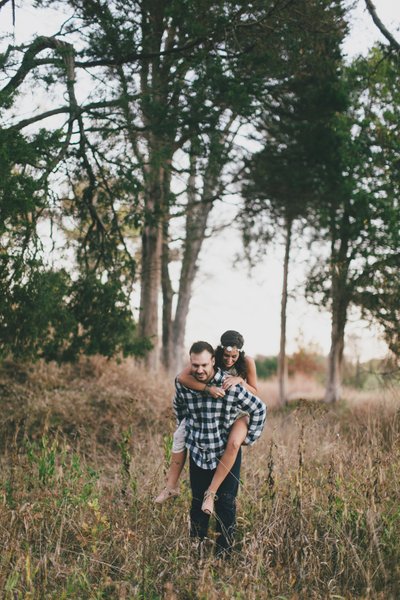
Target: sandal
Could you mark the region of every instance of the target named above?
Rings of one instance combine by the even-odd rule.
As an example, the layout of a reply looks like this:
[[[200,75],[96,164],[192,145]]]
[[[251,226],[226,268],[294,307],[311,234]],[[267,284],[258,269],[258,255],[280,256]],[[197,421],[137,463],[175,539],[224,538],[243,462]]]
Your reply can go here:
[[[207,489],[204,494],[204,497],[201,509],[207,514],[212,515],[214,512],[214,502],[218,499],[216,493],[211,491]]]
[[[178,488],[171,488],[167,486],[161,491],[161,493],[155,498],[154,502],[160,504],[164,503],[166,501],[179,495],[179,493],[180,493]]]

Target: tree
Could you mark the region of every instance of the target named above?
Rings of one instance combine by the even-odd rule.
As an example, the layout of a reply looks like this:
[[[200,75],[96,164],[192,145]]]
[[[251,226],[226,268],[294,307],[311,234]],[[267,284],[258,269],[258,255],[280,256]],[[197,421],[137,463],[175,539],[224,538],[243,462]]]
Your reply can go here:
[[[4,89],[17,89],[28,75],[49,85],[57,80],[61,66],[65,63],[67,74],[68,104],[35,115],[12,125],[18,131],[55,115],[68,114],[68,127],[62,165],[79,172],[83,167],[87,184],[84,196],[94,219],[92,232],[102,233],[101,221],[96,217],[96,189],[99,177],[104,186],[103,172],[114,180],[131,178],[132,218],[141,229],[140,287],[141,291],[139,329],[141,336],[154,341],[154,350],[148,359],[148,366],[158,365],[157,352],[159,290],[163,271],[165,343],[180,347],[188,305],[195,262],[203,240],[212,203],[221,190],[221,175],[232,145],[232,135],[239,115],[250,114],[254,95],[253,61],[251,32],[258,28],[259,36],[279,25],[279,13],[287,7],[266,7],[264,2],[240,3],[204,1],[200,3],[186,2],[147,1],[131,3],[71,0],[63,2],[37,2],[36,5],[65,8],[72,12],[57,36],[50,38],[38,38],[24,48],[8,50],[5,59],[8,65],[19,50],[25,53],[14,75]],[[177,204],[173,181],[182,174],[188,178],[186,200],[191,203],[190,213],[196,203],[196,245],[186,234],[184,248],[188,255],[182,276],[174,326],[170,318],[172,289],[168,274],[171,209]],[[76,80],[84,70],[93,88],[84,103],[77,100]],[[203,178],[202,191],[193,204],[192,182],[194,164],[196,172],[196,187]],[[193,232],[193,219],[189,216],[187,223],[189,237]]]
[[[382,326],[384,337],[391,351],[398,357],[400,356],[399,337],[400,310],[398,301],[400,286],[398,267],[400,259],[400,236],[399,223],[400,213],[398,203],[400,193],[399,180],[399,170],[400,160],[398,126],[399,118],[400,83],[399,79],[398,60],[393,54],[387,54],[386,49],[378,46],[370,52],[369,58],[355,61],[353,75],[358,80],[358,84],[364,83],[366,100],[362,103],[362,128],[373,150],[370,165],[370,176],[365,178],[364,184],[376,197],[373,219],[368,232],[371,242],[369,258],[356,283],[354,301],[361,309],[363,316],[376,321]]]
[[[281,303],[281,329],[278,374],[280,403],[286,403],[287,362],[286,355],[286,330],[289,264],[294,223],[305,223],[311,206],[320,200],[325,174],[321,162],[320,150],[332,115],[342,106],[342,99],[337,87],[337,73],[340,62],[340,43],[345,31],[342,8],[339,4],[333,8],[319,2],[305,4],[303,12],[291,37],[290,53],[282,79],[275,87],[273,109],[267,105],[259,122],[259,129],[262,133],[263,149],[249,159],[247,164],[243,192],[244,198],[243,231],[245,244],[255,238],[257,246],[262,239],[268,243],[274,237],[277,223],[279,223],[284,233],[285,246]],[[324,31],[324,35],[314,36],[308,24],[311,20]]]
[[[335,176],[327,180],[328,185],[324,203],[314,218],[318,227],[317,237],[328,240],[331,248],[327,262],[319,260],[309,281],[309,290],[320,292],[319,301],[330,306],[332,314],[332,337],[325,399],[330,402],[340,399],[341,364],[343,357],[345,329],[349,306],[356,304],[361,305],[369,298],[376,296],[381,290],[372,283],[371,273],[382,274],[399,260],[398,220],[399,216],[397,203],[398,185],[397,178],[387,165],[396,163],[396,151],[391,144],[384,153],[383,139],[392,139],[394,127],[392,109],[393,103],[392,86],[380,70],[370,71],[379,65],[380,57],[377,64],[372,56],[366,61],[359,59],[349,69],[343,82],[349,91],[349,108],[333,120],[329,146],[334,150],[329,164],[334,165]],[[376,303],[369,301],[369,310]]]
[[[0,285],[2,289],[0,315],[0,339],[2,355],[9,353],[56,359],[74,358],[81,352],[93,353],[95,349],[109,356],[117,352],[143,353],[145,346],[135,340],[133,319],[129,307],[129,286],[124,285],[120,273],[120,267],[116,268],[123,252],[118,251],[114,237],[120,242],[115,209],[115,193],[108,194],[113,186],[108,182],[103,191],[103,197],[108,196],[109,217],[99,216],[99,191],[96,186],[97,178],[87,152],[88,142],[83,130],[81,112],[76,100],[75,87],[75,60],[73,47],[61,39],[38,37],[25,49],[9,48],[1,59],[10,74],[0,93],[0,109],[4,125],[0,131],[0,148],[3,170],[0,188],[1,209],[0,218],[1,246]],[[77,259],[68,272],[49,263],[40,230],[46,222],[53,229],[62,214],[70,218],[67,210],[64,214],[61,199],[54,193],[54,182],[61,165],[65,165],[67,175],[75,158],[81,159],[88,176],[80,199],[79,212],[90,215],[86,231],[76,252]],[[38,77],[37,81],[56,93],[63,94],[63,80],[69,105],[19,120],[10,112],[33,73]],[[66,123],[51,130],[24,131],[37,122],[63,112],[70,113]],[[94,300],[102,296],[104,314],[94,311],[94,302],[84,302],[89,296]],[[57,78],[39,69],[49,62],[55,66]],[[24,50],[22,61],[14,61],[14,55]],[[49,52],[46,59],[37,58],[43,52]],[[114,312],[110,311],[110,302],[114,302]],[[78,135],[73,131],[76,124],[78,128]],[[108,327],[108,339],[103,338]],[[89,262],[87,249],[93,260]],[[78,170],[82,181],[82,169]]]

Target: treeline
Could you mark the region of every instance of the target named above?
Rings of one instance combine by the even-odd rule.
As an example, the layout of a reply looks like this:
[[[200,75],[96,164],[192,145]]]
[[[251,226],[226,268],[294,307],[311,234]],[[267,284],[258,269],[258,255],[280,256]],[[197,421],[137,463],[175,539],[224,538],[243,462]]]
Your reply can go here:
[[[378,388],[398,386],[398,370],[395,359],[389,357],[382,359],[371,359],[362,362],[357,358],[345,356],[342,365],[342,383],[352,388],[374,390]],[[299,375],[313,380],[318,384],[324,385],[326,381],[326,357],[312,348],[301,347],[287,357],[288,377],[295,377]],[[255,360],[259,379],[267,379],[276,377],[278,366],[278,357],[256,355]]]
[[[279,370],[281,398],[284,402],[287,371],[285,344],[289,265],[297,260],[292,247],[309,247],[310,271],[306,287],[308,299],[330,309],[332,316],[332,345],[329,362],[326,400],[338,399],[346,322],[350,306],[358,306],[364,316],[379,321],[391,350],[399,355],[399,132],[399,56],[396,44],[373,47],[369,56],[346,64],[340,48],[349,26],[343,1],[311,0],[235,2],[178,0],[106,1],[95,0],[37,0],[33,6],[39,15],[44,8],[57,9],[66,18],[54,36],[37,36],[18,47],[5,37],[0,58],[3,71],[0,92],[0,148],[2,175],[0,182],[0,352],[6,354],[70,361],[82,354],[144,354],[148,367],[164,366],[174,372],[182,361],[185,329],[198,260],[204,239],[213,233],[211,219],[214,208],[235,192],[240,201],[235,222],[240,227],[248,256],[254,261],[274,238],[285,242]],[[132,318],[131,299],[134,289],[140,289],[139,323]],[[179,283],[175,290],[170,270],[179,264]],[[23,8],[16,11],[16,22],[23,17]]]

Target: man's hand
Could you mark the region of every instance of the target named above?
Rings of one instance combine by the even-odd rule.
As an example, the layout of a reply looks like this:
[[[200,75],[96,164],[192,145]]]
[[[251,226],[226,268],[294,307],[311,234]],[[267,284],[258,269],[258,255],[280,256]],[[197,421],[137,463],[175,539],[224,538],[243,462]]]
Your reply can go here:
[[[222,389],[227,390],[229,389],[233,386],[239,385],[243,385],[244,381],[242,377],[236,376],[231,376],[229,375],[224,378],[222,385]]]

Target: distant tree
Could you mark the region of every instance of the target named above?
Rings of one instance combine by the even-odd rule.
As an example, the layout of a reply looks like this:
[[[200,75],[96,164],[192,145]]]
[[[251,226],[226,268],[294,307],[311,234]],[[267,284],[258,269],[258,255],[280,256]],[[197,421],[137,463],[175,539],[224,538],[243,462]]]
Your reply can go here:
[[[278,375],[280,403],[286,403],[287,360],[286,355],[286,330],[289,262],[293,228],[296,222],[304,225],[309,214],[310,206],[320,201],[321,191],[325,174],[320,154],[332,115],[342,107],[342,96],[338,87],[337,80],[340,63],[340,44],[345,31],[344,12],[340,3],[330,8],[324,2],[305,3],[302,16],[297,23],[298,29],[287,49],[288,58],[284,77],[281,83],[277,82],[271,109],[267,104],[258,125],[259,134],[265,147],[248,160],[245,171],[245,182],[242,191],[244,197],[243,234],[245,244],[251,244],[254,239],[257,247],[263,239],[268,243],[276,234],[276,224],[280,225],[284,233],[285,246],[281,303],[281,327]],[[315,36],[309,24],[311,19],[320,24],[320,34]]]
[[[297,373],[301,373],[310,377],[317,377],[322,378],[324,375],[326,370],[325,359],[321,354],[311,348],[299,347],[288,359],[288,370],[290,375],[293,375]]]
[[[277,357],[275,356],[266,357],[257,355],[255,358],[255,361],[257,370],[257,374],[260,379],[267,379],[276,374],[277,368]]]
[[[400,211],[398,201],[400,194],[400,142],[398,128],[400,117],[400,82],[398,64],[398,58],[386,53],[385,49],[378,47],[372,50],[368,59],[360,59],[355,62],[353,75],[358,81],[367,83],[365,90],[366,100],[361,104],[363,118],[360,125],[366,139],[365,144],[369,144],[372,149],[369,167],[364,180],[366,186],[376,197],[375,210],[368,228],[368,235],[370,242],[368,259],[356,282],[355,293],[355,303],[360,307],[364,317],[372,319],[381,325],[385,339],[390,349],[396,356],[400,358],[400,308],[398,300],[400,296],[400,278],[398,265],[400,264]]]
[[[315,214],[315,222],[318,228],[317,237],[329,241],[330,247],[329,259],[325,262],[320,258],[314,268],[308,284],[308,291],[319,293],[318,301],[330,307],[332,318],[331,348],[329,356],[327,386],[325,400],[331,402],[340,398],[341,367],[344,347],[344,335],[350,304],[358,304],[373,310],[374,297],[382,291],[379,287],[379,274],[383,275],[391,266],[400,262],[398,231],[399,214],[398,203],[398,178],[392,169],[397,163],[397,144],[393,144],[393,133],[398,122],[393,113],[393,88],[390,78],[383,74],[387,67],[375,70],[382,58],[373,53],[370,58],[357,60],[348,70],[344,84],[349,91],[349,108],[332,121],[330,144],[332,151],[330,164],[334,165],[333,177],[328,178],[324,202]],[[383,141],[391,139],[391,143],[385,148]],[[395,282],[399,276],[393,273]]]

